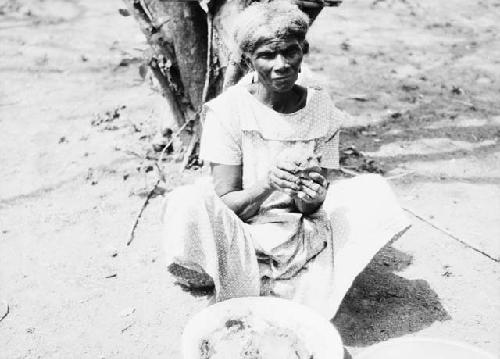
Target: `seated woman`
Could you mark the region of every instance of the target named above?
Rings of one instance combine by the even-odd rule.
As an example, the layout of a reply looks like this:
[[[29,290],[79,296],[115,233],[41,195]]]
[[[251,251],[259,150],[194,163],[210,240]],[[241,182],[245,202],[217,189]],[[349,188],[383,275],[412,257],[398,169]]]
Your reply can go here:
[[[329,318],[333,317],[342,299],[354,279],[385,244],[408,227],[408,222],[387,183],[379,175],[364,175],[349,179],[335,180],[339,166],[339,131],[342,120],[348,116],[335,107],[323,89],[303,87],[296,84],[303,56],[303,47],[309,19],[296,7],[285,2],[277,2],[252,4],[239,16],[236,37],[239,49],[254,71],[253,81],[232,86],[206,106],[200,156],[211,165],[211,178],[178,188],[169,194],[164,214],[165,247],[171,272],[189,286],[215,286],[215,301],[221,301],[232,297],[271,295],[291,299],[310,306]]]

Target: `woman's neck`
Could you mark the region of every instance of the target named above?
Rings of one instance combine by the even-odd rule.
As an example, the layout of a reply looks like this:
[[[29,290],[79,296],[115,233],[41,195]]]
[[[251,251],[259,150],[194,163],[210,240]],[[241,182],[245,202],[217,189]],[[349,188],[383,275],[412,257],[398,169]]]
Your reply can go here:
[[[253,85],[252,93],[256,98],[267,106],[280,113],[290,113],[295,112],[305,105],[305,93],[303,89],[296,85],[288,91],[284,92],[278,92],[270,90],[260,83],[257,83]]]

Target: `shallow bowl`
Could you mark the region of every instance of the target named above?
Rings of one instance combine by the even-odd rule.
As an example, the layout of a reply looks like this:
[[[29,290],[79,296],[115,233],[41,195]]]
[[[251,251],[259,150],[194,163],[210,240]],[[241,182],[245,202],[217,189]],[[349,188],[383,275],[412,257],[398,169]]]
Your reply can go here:
[[[333,325],[310,308],[288,300],[269,297],[247,297],[232,299],[212,305],[204,309],[191,318],[184,330],[182,340],[183,359],[200,359],[201,355],[200,346],[203,339],[209,337],[212,332],[223,327],[228,320],[251,316],[266,320],[273,325],[291,330],[296,334],[313,355],[314,359],[343,359],[344,351],[340,336]]]

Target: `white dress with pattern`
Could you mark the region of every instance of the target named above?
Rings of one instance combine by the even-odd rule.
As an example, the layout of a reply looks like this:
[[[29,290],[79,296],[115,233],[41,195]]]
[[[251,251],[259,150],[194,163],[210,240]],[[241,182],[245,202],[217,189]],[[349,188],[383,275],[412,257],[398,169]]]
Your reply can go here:
[[[203,179],[192,185],[181,187],[169,194],[164,214],[165,244],[168,261],[208,274],[214,280],[216,301],[242,296],[273,295],[298,301],[311,307],[330,318],[334,315],[343,297],[354,279],[383,245],[409,225],[388,184],[379,175],[366,175],[351,179],[332,182],[323,207],[312,215],[304,215],[297,211],[290,196],[277,190],[263,203],[258,214],[245,223],[230,210],[215,193],[210,179]],[[235,85],[206,105],[200,157],[208,162],[230,165],[243,165],[243,189],[248,188],[265,176],[272,165],[281,158],[305,158],[312,155],[320,155],[322,168],[339,169],[338,147],[340,123],[348,116],[334,106],[324,90],[309,88],[305,107],[293,114],[281,114],[262,104],[242,85]]]

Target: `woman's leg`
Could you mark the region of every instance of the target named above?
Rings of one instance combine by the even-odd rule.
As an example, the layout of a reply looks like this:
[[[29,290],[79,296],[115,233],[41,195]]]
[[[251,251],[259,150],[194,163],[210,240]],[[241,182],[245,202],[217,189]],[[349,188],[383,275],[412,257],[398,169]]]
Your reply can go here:
[[[167,256],[167,264],[174,263],[179,266],[196,271],[203,271],[211,277],[215,285],[216,291],[216,301],[245,296],[258,296],[260,289],[260,281],[258,265],[254,247],[248,229],[248,225],[242,222],[222,201],[215,193],[209,180],[205,179],[194,184],[178,188],[169,194],[163,217],[165,251]]]

